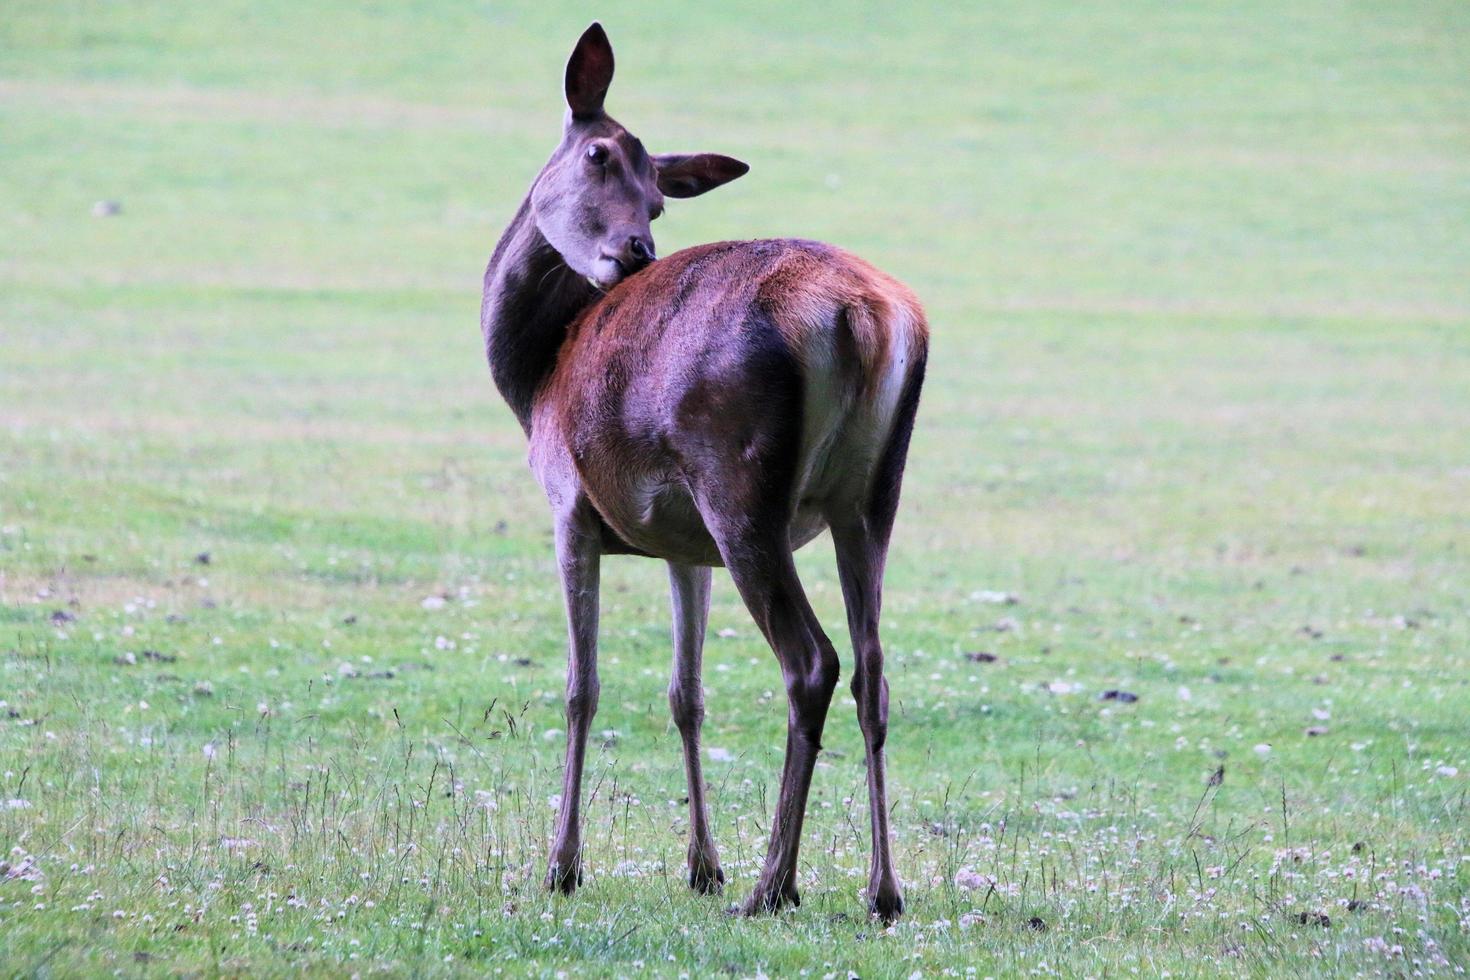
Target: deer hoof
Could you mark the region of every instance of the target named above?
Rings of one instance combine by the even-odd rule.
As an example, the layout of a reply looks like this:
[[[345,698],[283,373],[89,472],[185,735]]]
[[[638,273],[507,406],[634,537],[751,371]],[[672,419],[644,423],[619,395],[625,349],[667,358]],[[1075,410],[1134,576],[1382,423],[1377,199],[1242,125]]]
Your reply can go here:
[[[777,912],[788,906],[795,907],[800,905],[799,893],[794,885],[789,885],[784,888],[776,889],[760,884],[752,895],[741,906],[731,911],[741,916],[748,917]]]
[[[895,888],[880,888],[871,892],[868,901],[868,906],[870,914],[877,916],[885,926],[894,923],[903,913],[905,909],[901,893]]]
[[[548,890],[567,895],[572,894],[582,883],[582,874],[580,862],[574,860],[564,865],[554,862],[550,863],[545,880],[545,886]]]
[[[723,871],[717,864],[711,865],[700,862],[691,865],[689,880],[689,884],[692,889],[702,895],[716,895],[722,892],[725,879]]]

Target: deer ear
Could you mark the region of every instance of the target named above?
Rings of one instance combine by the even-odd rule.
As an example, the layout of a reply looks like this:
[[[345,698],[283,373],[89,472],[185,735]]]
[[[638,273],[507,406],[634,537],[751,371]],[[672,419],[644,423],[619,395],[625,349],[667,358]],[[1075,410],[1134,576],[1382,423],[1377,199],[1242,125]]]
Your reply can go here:
[[[727,156],[706,153],[702,154],[672,154],[654,155],[652,159],[656,167],[658,188],[666,197],[687,198],[700,195],[744,175],[750,169],[747,164]]]
[[[597,118],[603,114],[603,103],[612,79],[614,70],[613,52],[608,38],[600,23],[593,22],[582,35],[568,60],[565,76],[565,96],[574,118],[583,119]]]

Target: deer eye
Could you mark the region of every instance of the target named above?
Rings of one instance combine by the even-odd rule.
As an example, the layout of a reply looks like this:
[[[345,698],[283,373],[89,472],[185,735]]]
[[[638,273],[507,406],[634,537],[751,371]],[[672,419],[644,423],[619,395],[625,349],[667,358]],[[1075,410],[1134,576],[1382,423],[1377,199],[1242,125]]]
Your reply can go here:
[[[599,165],[606,163],[608,156],[608,149],[602,144],[598,143],[594,143],[589,145],[586,152],[586,156],[589,161],[594,164]]]

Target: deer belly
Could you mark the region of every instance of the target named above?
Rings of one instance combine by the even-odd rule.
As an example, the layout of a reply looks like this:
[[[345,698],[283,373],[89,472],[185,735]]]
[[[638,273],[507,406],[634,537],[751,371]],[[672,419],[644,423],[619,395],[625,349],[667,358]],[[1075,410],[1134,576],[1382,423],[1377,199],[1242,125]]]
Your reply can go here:
[[[692,495],[684,484],[659,474],[635,474],[615,488],[597,488],[612,491],[599,493],[594,490],[592,496],[607,523],[625,542],[650,555],[679,563],[705,565],[721,565],[718,548],[694,503]]]
[[[630,481],[618,495],[616,504],[605,506],[598,501],[604,519],[624,542],[649,555],[684,564],[719,566],[724,564],[717,545],[695,504],[691,493],[683,483],[649,477]],[[827,526],[821,501],[803,500],[798,503],[789,528],[789,538],[792,549],[798,549],[819,535]]]

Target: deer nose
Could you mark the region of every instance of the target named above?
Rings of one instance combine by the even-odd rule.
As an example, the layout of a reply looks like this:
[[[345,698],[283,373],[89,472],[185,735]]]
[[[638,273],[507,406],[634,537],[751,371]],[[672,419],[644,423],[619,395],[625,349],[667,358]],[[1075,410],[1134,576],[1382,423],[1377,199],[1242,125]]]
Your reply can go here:
[[[626,244],[626,253],[639,268],[653,261],[655,257],[653,243],[641,236],[635,234],[630,236]]]

